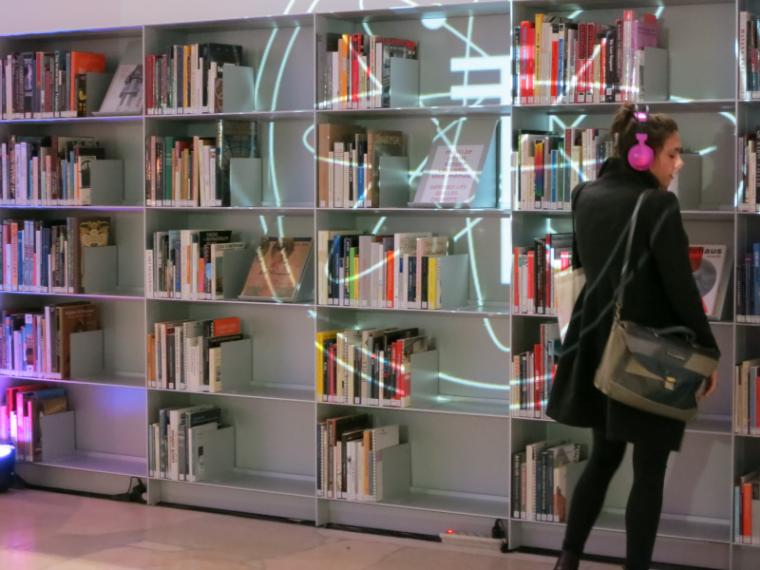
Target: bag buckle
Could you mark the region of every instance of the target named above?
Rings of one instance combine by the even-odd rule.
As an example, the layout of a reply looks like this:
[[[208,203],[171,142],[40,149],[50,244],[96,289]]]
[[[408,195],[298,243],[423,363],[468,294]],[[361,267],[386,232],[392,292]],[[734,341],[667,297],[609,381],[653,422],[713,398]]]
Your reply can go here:
[[[665,389],[672,391],[675,389],[676,384],[676,380],[674,377],[666,375],[664,379],[664,385]]]

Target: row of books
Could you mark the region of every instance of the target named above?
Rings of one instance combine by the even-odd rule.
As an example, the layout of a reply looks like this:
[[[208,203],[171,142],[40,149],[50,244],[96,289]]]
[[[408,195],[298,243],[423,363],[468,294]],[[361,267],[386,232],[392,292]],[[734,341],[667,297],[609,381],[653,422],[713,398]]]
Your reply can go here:
[[[15,119],[69,117],[85,115],[87,94],[86,73],[105,73],[106,60],[103,53],[57,50],[52,52],[32,51],[8,54],[0,58],[0,119]]]
[[[760,369],[760,359],[749,359],[736,365],[736,389],[734,393],[734,429],[735,433],[750,435],[760,435],[760,389],[759,391],[760,377],[758,373]]]
[[[409,443],[401,443],[401,430],[399,424],[371,428],[371,419],[366,413],[328,418],[317,423],[317,495],[321,497],[359,501],[380,501],[408,490],[410,479]]]
[[[47,221],[6,219],[2,221],[1,232],[0,265],[3,269],[0,278],[0,291],[13,291],[47,293],[77,293],[82,291],[82,250],[87,247],[108,245],[110,233],[110,218],[88,219],[68,217],[62,220]]]
[[[195,44],[176,44],[167,49],[166,53],[145,55],[145,64],[146,106],[148,114],[213,113],[222,111],[223,78],[225,66],[243,66],[243,51],[240,45],[217,43]]]
[[[97,160],[106,158],[105,150],[95,137],[29,136],[13,136],[0,143],[0,181],[2,185],[1,203],[17,205],[92,205],[93,191],[91,180],[92,163]]]
[[[327,33],[325,37],[326,44],[322,72],[321,83],[323,91],[321,95],[323,109],[362,109],[390,107],[391,75],[391,58],[417,59],[418,42],[410,40],[361,34],[362,33],[344,34]]]
[[[550,443],[545,440],[526,445],[526,449],[512,454],[512,516],[519,519],[553,522],[565,522],[569,508],[569,497],[584,467],[586,450],[583,445],[571,442]]]
[[[225,427],[222,418],[222,410],[216,406],[207,404],[185,407],[161,408],[158,413],[158,421],[150,424],[148,441],[149,475],[158,478],[182,481],[202,481],[206,479],[208,471],[214,466],[210,464],[211,446],[215,445],[214,436],[222,430],[233,431],[233,427]]]
[[[760,17],[742,9],[739,13],[738,45],[739,51],[739,95],[741,99],[755,99],[760,98]]]
[[[64,379],[69,377],[71,368],[71,335],[80,332],[100,330],[100,319],[98,307],[90,302],[75,301],[48,305],[37,311],[23,311],[15,312],[6,309],[2,311],[2,326],[0,330],[0,374],[12,376],[28,376]]]
[[[514,203],[517,210],[543,210],[548,209],[570,210],[571,192],[580,182],[596,179],[602,164],[614,151],[612,138],[607,129],[589,128],[566,128],[563,134],[554,134],[549,132],[521,131],[517,133],[516,152],[512,154],[513,165],[512,172],[515,194]]]
[[[147,206],[198,206],[211,207],[231,205],[230,162],[233,158],[259,158],[258,133],[258,122],[218,120],[215,124],[215,137],[179,137],[150,135],[146,141],[145,198]],[[253,184],[249,179],[245,184]]]
[[[734,489],[734,515],[735,543],[760,545],[760,471],[753,471],[739,477]]]
[[[513,98],[522,104],[597,103],[646,99],[648,95],[642,92],[642,68],[648,63],[644,57],[644,48],[657,48],[659,31],[657,16],[647,12],[637,18],[633,10],[623,10],[623,16],[610,25],[592,22],[576,22],[567,18],[537,13],[533,21],[525,20],[514,26],[512,52],[518,56],[513,58]]]
[[[151,239],[152,247],[145,250],[146,286],[149,296],[156,297],[215,300],[224,298],[222,261],[225,252],[246,248],[245,242],[232,241],[232,230],[194,230],[186,229],[154,232]]]
[[[431,350],[431,342],[417,327],[355,330],[355,329],[323,331],[316,333],[316,391],[318,400],[327,402],[374,406],[407,407],[411,404],[412,385],[411,355]]]
[[[760,212],[760,208],[758,202],[758,188],[760,184],[758,177],[758,142],[760,139],[760,127],[754,131],[738,137],[738,147],[739,159],[741,166],[741,183],[739,188],[738,205],[739,211],[756,213]]]
[[[737,270],[737,313],[750,321],[756,321],[760,320],[760,242],[748,244],[749,249],[739,259]]]
[[[514,314],[536,314],[555,315],[557,306],[555,280],[559,272],[570,267],[572,254],[572,233],[554,233],[534,240],[533,244],[526,246],[518,246],[513,248],[513,274],[512,289]]]
[[[438,309],[441,305],[441,288],[447,285],[439,280],[438,259],[448,255],[449,241],[448,236],[433,236],[431,232],[399,233],[391,235],[362,235],[354,230],[323,231],[318,232],[319,288],[319,303],[328,305],[379,307],[411,309]]]
[[[379,168],[380,156],[405,156],[405,138],[403,132],[366,129],[351,125],[324,123],[318,126],[319,164],[318,168],[319,198],[319,207],[340,208],[380,207]]]
[[[513,355],[510,386],[510,407],[512,416],[538,418],[546,418],[545,412],[559,357],[561,343],[559,333],[559,327],[557,323],[541,323],[539,327],[539,342],[533,345],[533,349]]]
[[[292,302],[298,300],[304,280],[309,269],[312,252],[312,238],[281,238],[269,236],[263,237],[251,256],[243,255],[241,259],[228,259],[236,253],[246,254],[247,243],[239,241],[232,241],[232,232],[228,230],[187,230],[156,231],[152,237],[152,247],[145,250],[146,290],[151,297],[215,300],[236,296],[243,300],[272,300],[280,302]],[[245,280],[240,288],[231,293],[233,284],[224,282],[225,257],[229,268],[248,261],[249,256],[251,260]]]
[[[12,386],[5,389],[0,407],[0,442],[9,442],[16,447],[16,461],[38,462],[42,460],[42,433],[40,427],[40,416],[63,413],[69,411],[69,403],[65,389],[38,383]]]
[[[148,387],[195,392],[219,392],[223,390],[222,365],[222,343],[243,339],[240,317],[222,317],[213,319],[199,320],[181,320],[165,321],[154,323],[152,332],[147,335],[147,348],[148,362],[147,377]]]
[[[62,221],[46,222],[39,220],[21,220],[7,219],[2,221],[2,247],[0,254],[2,261],[2,278],[0,282],[3,291],[24,291],[72,293],[80,291],[81,273],[79,228],[80,218],[70,217]]]

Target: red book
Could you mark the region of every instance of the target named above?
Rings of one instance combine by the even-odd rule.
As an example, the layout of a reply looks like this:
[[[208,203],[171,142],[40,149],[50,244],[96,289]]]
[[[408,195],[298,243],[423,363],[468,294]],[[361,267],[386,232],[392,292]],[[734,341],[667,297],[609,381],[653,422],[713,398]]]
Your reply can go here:
[[[528,251],[528,279],[527,292],[528,307],[532,306],[534,308],[529,312],[535,313],[535,281],[534,277],[535,265],[535,253],[532,249]]]
[[[151,109],[155,106],[154,99],[154,81],[155,55],[147,55],[145,58],[145,67],[144,71],[145,81],[145,105],[146,109]]]
[[[741,499],[742,503],[741,520],[741,531],[742,536],[748,539],[752,536],[752,482],[746,482],[741,484]]]
[[[578,28],[578,43],[576,61],[576,68],[575,72],[576,78],[576,93],[575,102],[580,103],[585,103],[585,74],[586,56],[587,34],[586,36],[587,27],[587,23],[579,23]]]
[[[585,103],[593,103],[594,99],[594,90],[595,84],[594,67],[596,40],[596,23],[587,23],[586,30],[586,53],[585,76],[584,82],[586,95]]]
[[[556,103],[556,99],[558,95],[559,63],[559,44],[558,40],[554,39],[551,42],[551,55],[552,59],[551,64],[550,93],[551,99],[551,103]]]
[[[104,54],[87,52],[71,51],[71,65],[69,81],[70,88],[69,101],[69,110],[76,111],[77,107],[76,88],[76,81],[77,75],[90,72],[100,73],[104,72],[106,63]]]
[[[241,321],[239,317],[226,317],[226,318],[213,319],[211,332],[213,337],[231,336],[234,335],[241,334]]]
[[[533,348],[534,374],[534,403],[533,407],[534,413],[534,417],[540,417],[542,410],[543,377],[543,369],[541,356],[542,352],[540,344],[535,344]]]
[[[393,250],[386,252],[386,307],[394,307],[394,273],[393,269],[394,265],[394,255]]]
[[[536,55],[535,50],[536,32],[535,28],[532,24],[529,29],[528,40],[528,48],[527,52],[528,58],[527,64],[528,102],[531,104],[535,102],[535,61]]]
[[[529,76],[528,62],[529,58],[529,49],[530,33],[532,26],[531,22],[523,20],[520,24],[520,44],[519,48],[520,82],[519,102],[522,104],[528,104],[529,84],[528,78]]]
[[[519,312],[519,284],[520,280],[519,271],[519,259],[520,247],[513,247],[513,277],[512,281],[513,293],[513,307],[515,313]]]
[[[549,314],[553,307],[552,298],[552,263],[553,259],[552,239],[551,234],[546,234],[544,240],[545,244],[544,247],[545,255],[544,300],[545,313]]]

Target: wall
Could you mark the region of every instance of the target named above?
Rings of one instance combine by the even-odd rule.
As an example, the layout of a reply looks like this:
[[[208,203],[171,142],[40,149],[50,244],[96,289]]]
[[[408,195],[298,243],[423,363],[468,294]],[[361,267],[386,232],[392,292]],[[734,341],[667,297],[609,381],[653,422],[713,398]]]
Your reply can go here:
[[[63,3],[59,0],[34,0],[30,1],[0,0],[0,34],[12,34],[70,29],[130,26],[135,25],[209,20],[274,15],[397,8],[401,10],[420,6],[466,4],[467,0],[265,0],[218,0],[209,2],[202,0],[74,0]],[[479,0],[471,0],[473,4]]]

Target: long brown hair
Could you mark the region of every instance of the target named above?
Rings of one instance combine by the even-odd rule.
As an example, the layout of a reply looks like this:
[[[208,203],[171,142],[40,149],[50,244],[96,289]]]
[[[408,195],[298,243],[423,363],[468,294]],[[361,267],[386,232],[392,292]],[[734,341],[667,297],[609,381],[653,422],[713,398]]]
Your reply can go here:
[[[630,148],[638,143],[635,136],[637,132],[637,121],[635,117],[635,107],[633,103],[624,103],[614,116],[611,128],[611,132],[615,141],[615,151],[617,156],[625,159]],[[647,120],[643,125],[643,130],[647,135],[647,143],[657,154],[664,145],[666,139],[678,130],[678,125],[672,118],[665,114],[659,113],[648,114]]]

